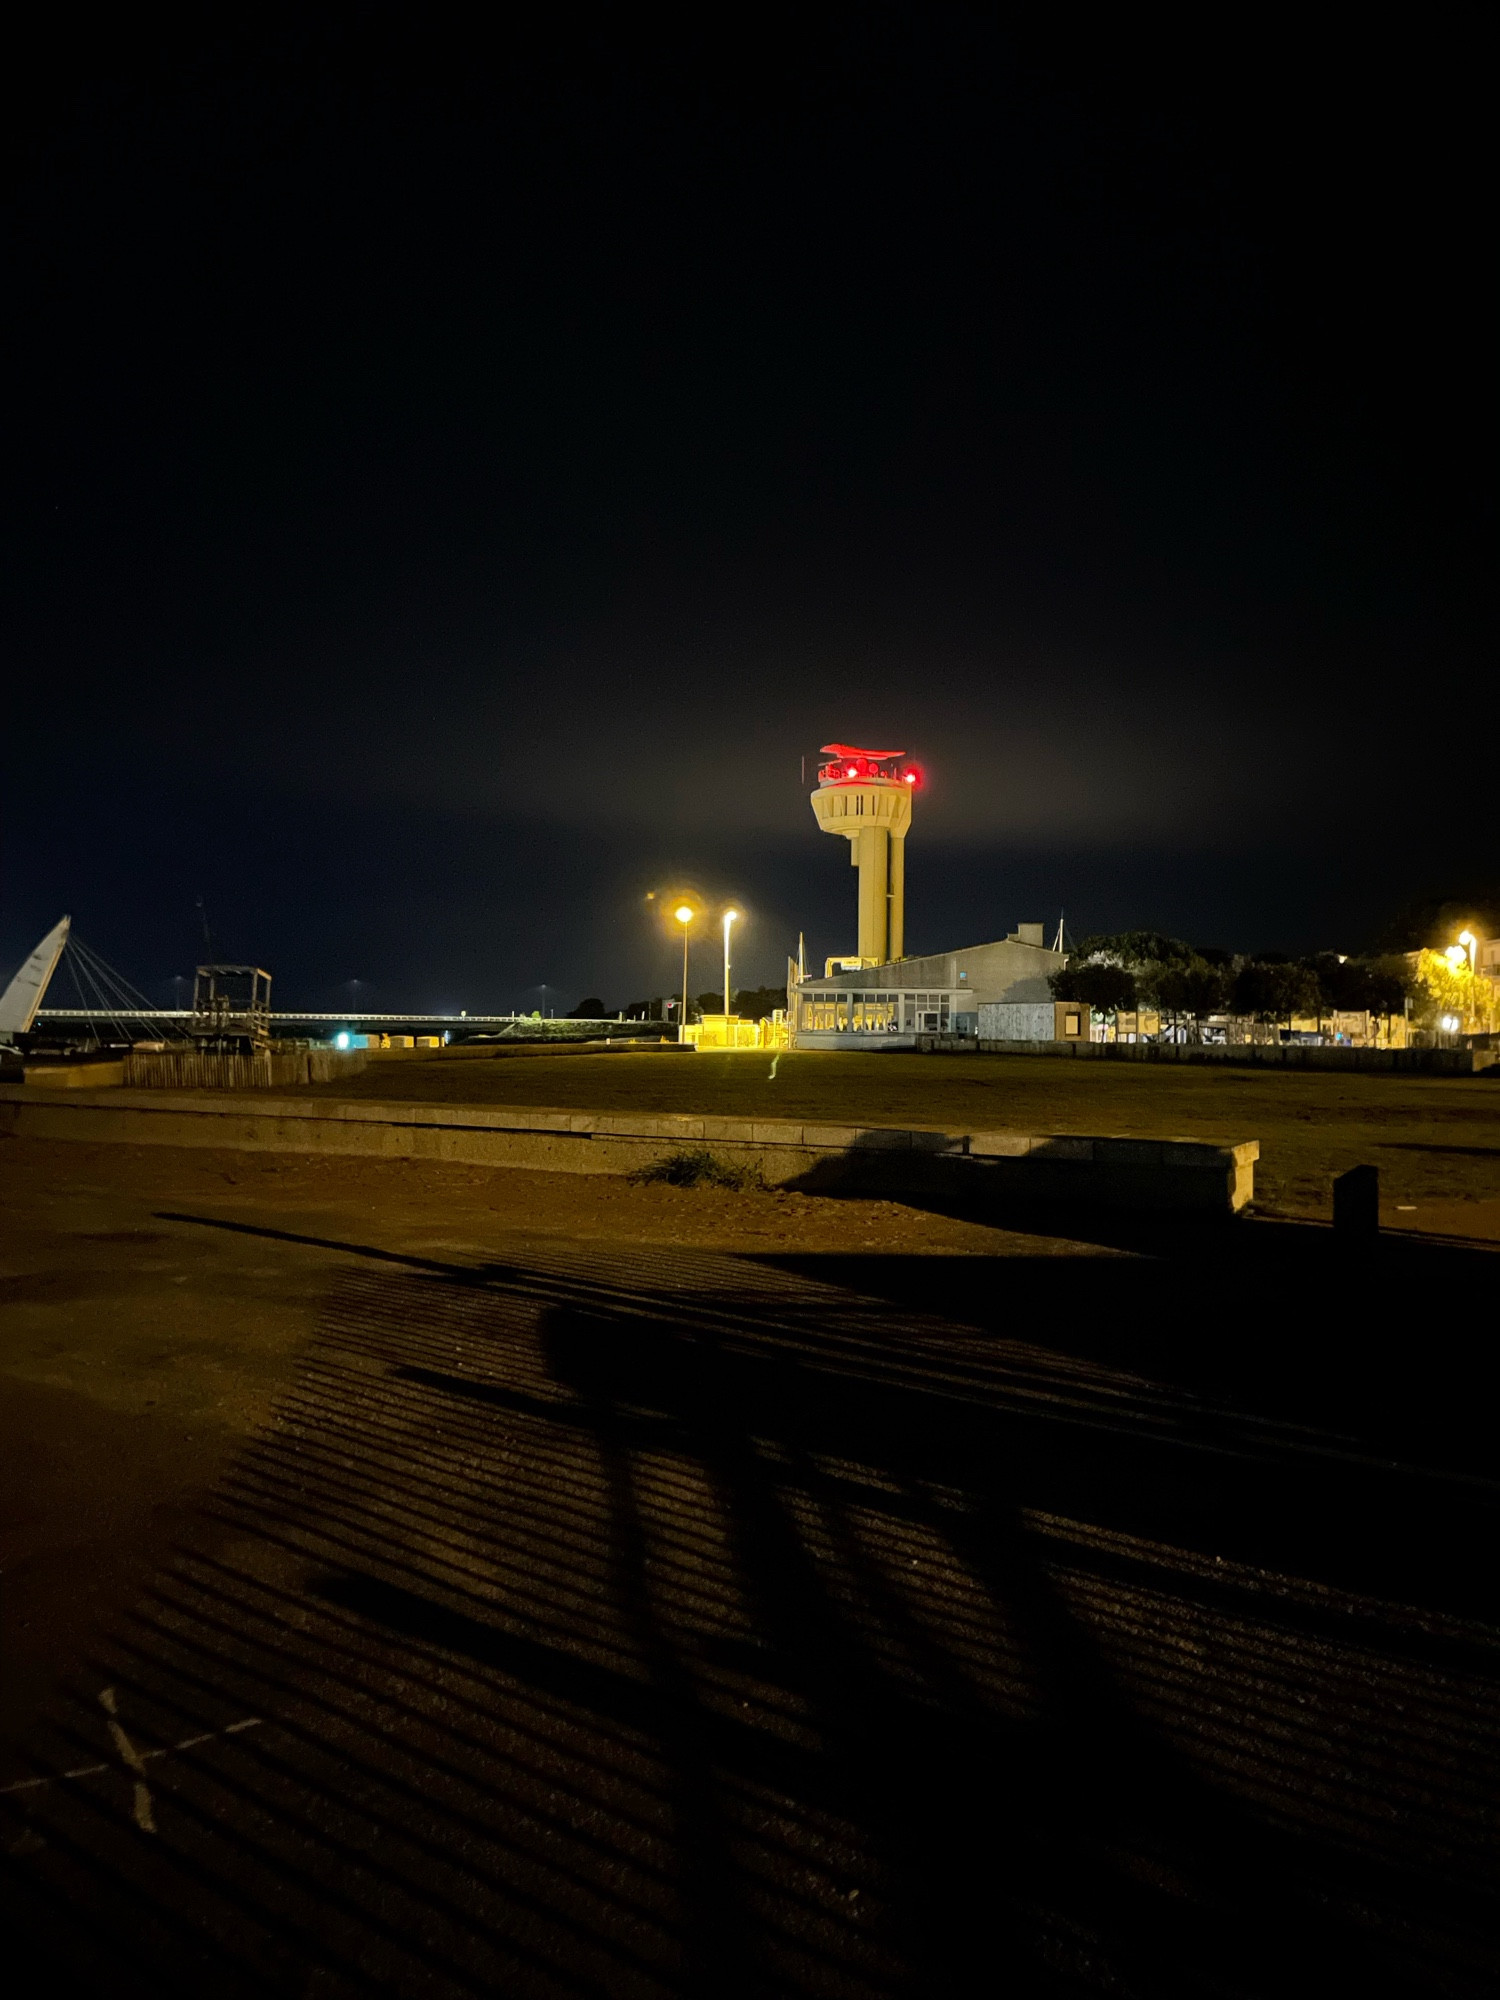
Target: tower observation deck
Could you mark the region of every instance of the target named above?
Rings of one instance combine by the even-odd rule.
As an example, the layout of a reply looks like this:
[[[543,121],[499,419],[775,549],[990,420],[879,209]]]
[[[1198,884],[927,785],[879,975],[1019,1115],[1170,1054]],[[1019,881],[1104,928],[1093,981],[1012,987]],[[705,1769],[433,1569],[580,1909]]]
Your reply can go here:
[[[862,749],[840,744],[823,745],[823,754],[832,760],[818,768],[818,788],[810,798],[820,828],[850,840],[852,865],[859,870],[858,913],[858,957],[861,965],[880,965],[904,956],[904,842],[911,820],[913,791],[920,785],[920,772],[901,763],[906,752]]]

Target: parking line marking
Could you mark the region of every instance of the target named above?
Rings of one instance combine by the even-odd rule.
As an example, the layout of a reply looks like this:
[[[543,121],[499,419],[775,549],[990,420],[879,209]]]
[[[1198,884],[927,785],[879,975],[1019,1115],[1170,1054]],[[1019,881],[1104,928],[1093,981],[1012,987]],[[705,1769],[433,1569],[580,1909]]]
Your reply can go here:
[[[231,1736],[262,1725],[265,1718],[248,1717],[218,1730],[199,1733],[167,1746],[136,1752],[133,1745],[128,1746],[139,1761],[137,1768],[153,1760],[179,1753],[225,1736]],[[50,1775],[12,1782],[0,1787],[0,1797],[42,1788],[57,1783],[76,1780],[108,1772],[112,1767],[104,1763],[95,1763]]]

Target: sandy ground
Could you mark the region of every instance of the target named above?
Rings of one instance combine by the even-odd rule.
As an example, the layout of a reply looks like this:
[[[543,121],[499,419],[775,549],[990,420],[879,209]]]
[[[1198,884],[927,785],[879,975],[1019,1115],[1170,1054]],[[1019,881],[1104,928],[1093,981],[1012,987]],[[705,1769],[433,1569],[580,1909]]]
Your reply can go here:
[[[111,1995],[569,1994],[950,1995],[984,1980],[1025,1992],[1264,1995],[1297,1976],[1326,1990],[1490,1994],[1500,1976],[1495,1816],[1500,1790],[1500,1614],[1491,1555],[1500,1521],[1488,1396],[1496,1253],[1410,1238],[1357,1251],[1306,1225],[1252,1221],[1175,1238],[1021,1235],[903,1205],[412,1164],[0,1142],[0,1659],[4,1672],[0,1911],[16,1962]]]
[[[1028,1057],[782,1054],[777,1062],[760,1053],[540,1055],[475,1050],[379,1057],[355,1080],[314,1088],[314,1092],[434,1103],[481,1102],[560,1108],[819,1118],[926,1127],[1261,1140],[1256,1199],[1265,1213],[1326,1218],[1331,1212],[1331,1184],[1336,1175],[1359,1163],[1380,1167],[1384,1226],[1500,1240],[1500,1069],[1474,1078],[1331,1074],[1090,1063]]]

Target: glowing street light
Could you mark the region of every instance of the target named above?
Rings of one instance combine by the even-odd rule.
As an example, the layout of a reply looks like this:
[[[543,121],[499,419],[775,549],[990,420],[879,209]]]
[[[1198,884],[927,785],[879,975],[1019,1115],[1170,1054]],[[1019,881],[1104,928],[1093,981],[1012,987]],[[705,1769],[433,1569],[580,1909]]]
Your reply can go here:
[[[689,971],[689,942],[691,926],[697,913],[689,903],[682,902],[673,910],[673,916],[682,929],[683,951],[682,1008],[679,1024],[679,1041],[685,1040],[689,1003],[688,987]]]
[[[723,917],[723,965],[724,987],[725,1044],[729,1047],[729,1020],[731,1008],[731,975],[730,942],[731,926],[741,916],[737,910],[730,908],[725,911]]]

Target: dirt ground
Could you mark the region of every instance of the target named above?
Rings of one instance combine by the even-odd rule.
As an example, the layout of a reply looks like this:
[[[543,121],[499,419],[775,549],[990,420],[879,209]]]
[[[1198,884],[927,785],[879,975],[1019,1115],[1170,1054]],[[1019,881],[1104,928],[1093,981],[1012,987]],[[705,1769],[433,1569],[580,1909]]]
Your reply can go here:
[[[782,1053],[777,1060],[763,1053],[544,1055],[480,1049],[381,1056],[355,1080],[313,1087],[314,1093],[439,1103],[482,1102],[561,1108],[823,1119],[959,1130],[992,1129],[1261,1141],[1256,1191],[1259,1209],[1273,1215],[1329,1217],[1332,1179],[1355,1164],[1375,1164],[1381,1171],[1383,1225],[1500,1241],[1500,1070],[1469,1078],[1105,1064],[1040,1058]]]
[[[1260,1219],[1184,1234],[1020,1233],[895,1203],[420,1164],[1,1140],[0,1174],[0,1913],[16,1964],[48,1968],[23,1994],[82,1989],[129,1996],[570,1995],[947,1996],[986,1978],[1025,1993],[1260,1996],[1280,1989],[1291,1965],[1320,1990],[1491,1994],[1499,1977],[1500,1613],[1491,1555],[1500,1521],[1488,1393],[1496,1252],[1411,1236],[1353,1249],[1324,1229]],[[508,1065],[504,1083],[555,1104],[600,1066],[571,1057]],[[613,1057],[668,1094],[715,1059]],[[1417,1096],[1406,1135],[1490,1098]],[[722,1086],[750,1094],[766,1080],[729,1058]],[[371,1072],[379,1095],[419,1073],[395,1062]]]

